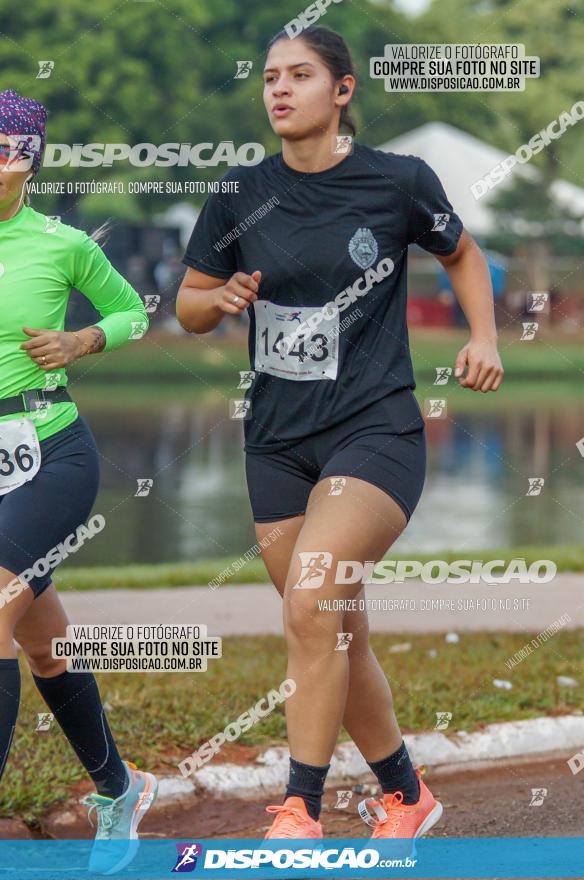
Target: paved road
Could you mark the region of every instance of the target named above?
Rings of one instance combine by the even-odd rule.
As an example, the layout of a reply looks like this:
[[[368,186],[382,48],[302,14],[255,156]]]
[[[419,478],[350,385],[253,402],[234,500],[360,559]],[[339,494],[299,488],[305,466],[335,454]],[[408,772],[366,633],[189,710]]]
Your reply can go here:
[[[584,628],[584,574],[560,574],[547,584],[493,586],[475,585],[426,585],[414,579],[403,585],[371,585],[366,588],[371,631],[406,634],[455,631],[505,631],[510,632],[539,631],[566,613],[570,614],[569,628]],[[80,624],[161,623],[207,624],[210,636],[282,634],[281,601],[275,589],[269,584],[254,585],[222,586],[213,590],[208,587],[182,587],[142,590],[115,590],[60,593],[72,622]],[[402,609],[394,604],[405,599],[408,605]],[[339,586],[339,598],[343,598],[343,587]],[[381,603],[394,602],[393,608]]]

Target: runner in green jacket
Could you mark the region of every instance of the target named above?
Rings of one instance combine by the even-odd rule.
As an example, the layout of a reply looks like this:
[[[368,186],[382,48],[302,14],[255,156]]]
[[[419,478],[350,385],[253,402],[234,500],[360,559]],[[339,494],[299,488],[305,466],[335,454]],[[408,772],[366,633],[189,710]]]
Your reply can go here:
[[[109,728],[93,672],[68,672],[65,660],[52,657],[52,639],[65,637],[68,620],[51,580],[52,571],[62,558],[61,547],[79,536],[80,527],[95,534],[108,524],[98,515],[87,523],[99,486],[99,457],[93,436],[67,392],[66,366],[89,353],[107,351],[144,335],[149,320],[139,295],[113,267],[97,243],[85,233],[35,211],[24,203],[26,183],[40,168],[45,139],[45,107],[12,91],[0,92],[0,777],[4,769],[15,730],[20,694],[20,674],[14,639],[22,647],[40,692],[97,789],[82,801],[99,819],[89,870],[100,872],[120,870],[136,853],[138,823],[156,796],[157,778],[122,760]],[[63,328],[71,288],[78,288],[103,316],[95,325],[70,333]]]

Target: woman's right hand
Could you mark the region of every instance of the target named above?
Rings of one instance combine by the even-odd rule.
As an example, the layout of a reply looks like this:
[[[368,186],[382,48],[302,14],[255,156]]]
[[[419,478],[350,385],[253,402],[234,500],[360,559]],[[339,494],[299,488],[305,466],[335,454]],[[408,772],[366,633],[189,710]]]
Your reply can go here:
[[[260,270],[256,270],[251,275],[241,272],[237,272],[221,287],[216,288],[216,305],[224,314],[239,315],[258,299],[259,284],[262,274]]]

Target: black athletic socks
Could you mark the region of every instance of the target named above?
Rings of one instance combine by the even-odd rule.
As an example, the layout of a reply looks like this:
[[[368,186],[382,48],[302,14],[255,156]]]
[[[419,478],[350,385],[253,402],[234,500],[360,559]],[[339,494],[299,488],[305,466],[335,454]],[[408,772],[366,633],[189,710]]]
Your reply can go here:
[[[0,778],[2,777],[13,737],[18,713],[20,697],[20,672],[17,658],[0,659]]]
[[[37,687],[83,765],[91,777],[99,794],[113,798],[119,797],[127,787],[128,781],[127,773],[112,736],[101,701],[97,683],[92,672],[64,672],[58,676],[46,678],[33,676]]]
[[[419,799],[420,787],[404,741],[402,740],[400,747],[392,754],[382,760],[368,764],[378,780],[384,794],[398,791],[402,791],[404,797],[403,804],[415,804]]]
[[[309,815],[314,821],[318,821],[320,813],[322,796],[324,792],[324,784],[330,764],[325,767],[318,767],[301,763],[290,757],[290,770],[289,781],[285,797],[296,796],[301,797],[304,801]]]

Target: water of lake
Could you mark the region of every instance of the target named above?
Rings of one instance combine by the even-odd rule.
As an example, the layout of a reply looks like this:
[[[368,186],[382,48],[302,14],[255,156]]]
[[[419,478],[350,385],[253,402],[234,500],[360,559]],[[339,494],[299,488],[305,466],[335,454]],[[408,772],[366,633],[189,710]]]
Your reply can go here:
[[[150,412],[146,406],[93,403],[90,395],[77,403],[95,435],[101,452],[102,483],[94,511],[106,516],[107,528],[66,564],[81,565],[186,562],[212,557],[238,557],[254,544],[255,540],[243,469],[242,423],[228,417],[225,396],[218,394],[202,401],[185,393]],[[406,530],[394,546],[396,552],[485,549],[520,544],[580,543],[584,525],[583,458],[575,444],[584,434],[584,408],[571,405],[558,415],[557,400],[550,394],[528,408],[512,404],[494,412],[476,405],[471,412],[450,412],[448,419],[427,421],[428,467],[424,494]],[[545,478],[541,494],[528,497],[529,478]],[[148,494],[136,496],[139,480],[153,480]]]

